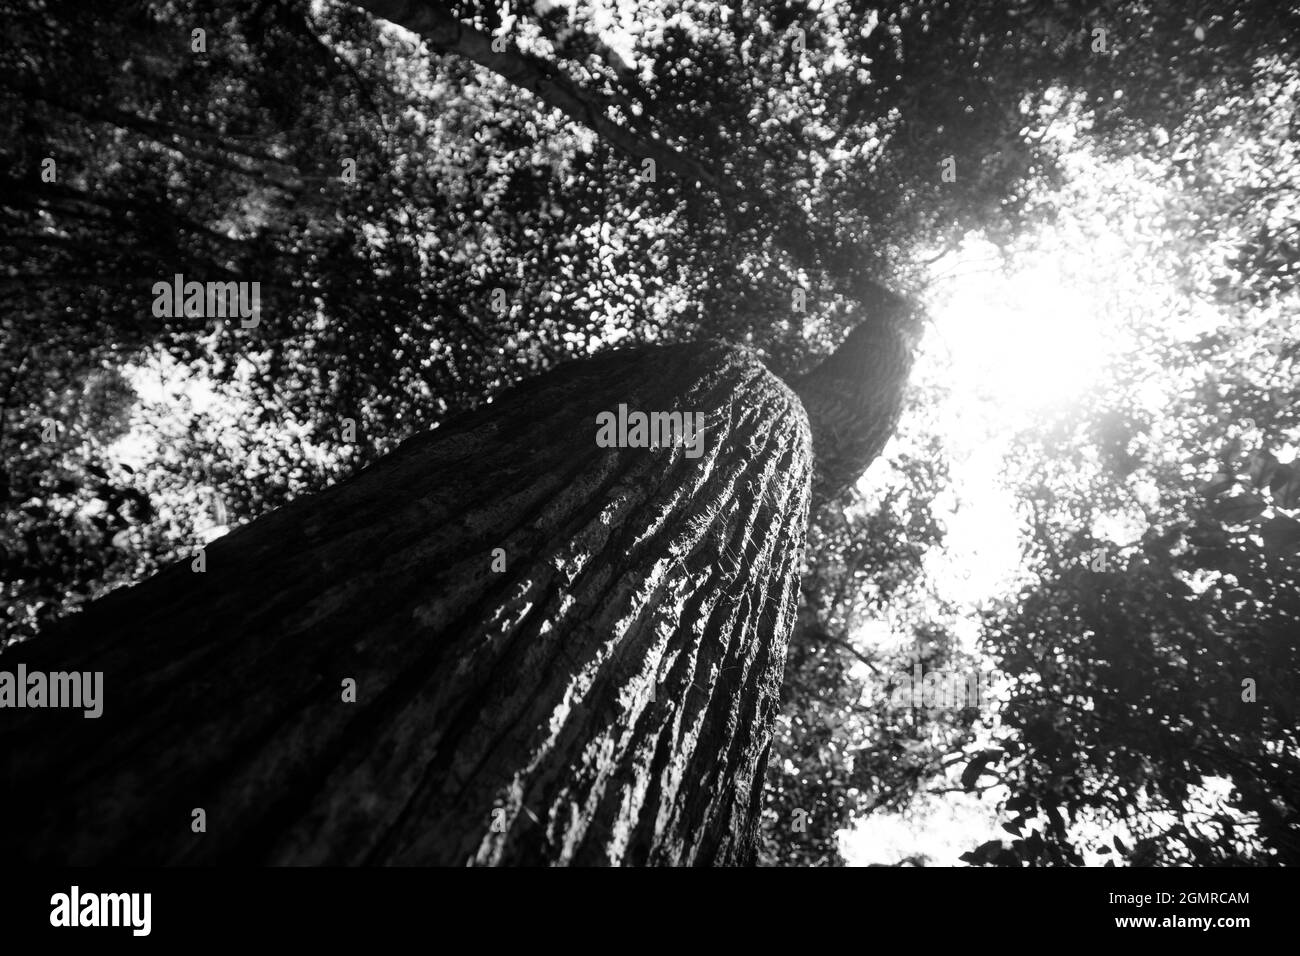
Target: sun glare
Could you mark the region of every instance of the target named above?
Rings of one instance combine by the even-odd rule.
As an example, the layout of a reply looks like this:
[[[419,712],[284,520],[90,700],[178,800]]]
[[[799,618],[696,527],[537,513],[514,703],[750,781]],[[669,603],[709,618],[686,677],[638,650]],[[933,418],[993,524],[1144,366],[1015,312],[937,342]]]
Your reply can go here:
[[[969,271],[945,282],[944,298],[934,313],[935,346],[952,357],[949,382],[957,397],[984,407],[984,416],[994,416],[1002,423],[1021,418],[1020,413],[1070,400],[1086,390],[1104,370],[1112,343],[1105,330],[1105,304],[1074,284],[1053,263],[1038,263],[1009,276],[997,272]]]
[[[1084,399],[1090,390],[1106,381],[1111,355],[1133,344],[1114,308],[1119,287],[1130,306],[1138,290],[1155,296],[1160,290],[1142,286],[1134,276],[1119,276],[1119,263],[1136,261],[1132,254],[1103,241],[1111,283],[1071,269],[1067,238],[1049,232],[1035,248],[1017,256],[1015,270],[1004,271],[992,248],[974,242],[934,265],[929,308],[932,320],[915,373],[918,386],[940,388],[945,395],[933,413],[951,464],[952,490],[936,501],[946,528],[945,547],[926,556],[927,575],[939,595],[971,611],[964,634],[973,651],[976,608],[1014,589],[1022,560],[1020,516],[1005,471],[1013,437],[1053,410]],[[859,637],[875,644],[889,643],[865,632]]]

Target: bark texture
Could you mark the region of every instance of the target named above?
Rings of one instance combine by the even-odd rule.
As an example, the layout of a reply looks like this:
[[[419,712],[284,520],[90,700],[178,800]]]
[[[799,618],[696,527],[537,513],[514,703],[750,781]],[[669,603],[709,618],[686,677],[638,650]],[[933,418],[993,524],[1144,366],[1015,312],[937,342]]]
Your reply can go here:
[[[812,468],[809,426],[798,398],[744,349],[708,343],[618,352],[572,364],[519,387],[473,415],[413,440],[347,482],[274,512],[207,546],[205,574],[185,562],[94,604],[64,629],[0,655],[0,669],[103,671],[104,716],[64,710],[0,710],[0,860],[52,863],[533,864],[730,864],[750,861],[788,633],[794,620]],[[691,460],[681,447],[598,449],[595,416],[622,403],[632,410],[705,412],[704,452]],[[193,809],[206,811],[207,833],[191,832]],[[357,702],[343,702],[342,681],[357,681]],[[492,570],[496,548],[504,549],[505,571]]]
[[[919,336],[919,318],[911,305],[901,300],[866,311],[867,318],[854,328],[833,354],[792,384],[808,415],[813,437],[816,463],[813,491],[814,508],[834,499],[858,480],[882,450],[897,426]]]

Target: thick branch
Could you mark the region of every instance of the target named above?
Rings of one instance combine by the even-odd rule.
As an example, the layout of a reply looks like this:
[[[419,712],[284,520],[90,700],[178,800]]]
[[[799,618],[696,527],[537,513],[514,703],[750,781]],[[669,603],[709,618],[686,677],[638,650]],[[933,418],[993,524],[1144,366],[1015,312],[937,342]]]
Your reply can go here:
[[[869,311],[865,319],[851,332],[835,352],[793,385],[804,405],[812,431],[817,468],[813,494],[816,505],[831,500],[854,483],[881,452],[897,424],[912,363],[918,329],[916,317],[906,305],[887,305]]]
[[[635,160],[653,159],[658,169],[713,188],[722,200],[748,191],[744,185],[730,180],[697,159],[659,139],[651,139],[611,118],[616,101],[571,79],[553,65],[508,43],[505,51],[494,51],[491,37],[460,21],[438,0],[355,0],[356,4],[376,16],[416,32],[435,49],[459,55],[486,68],[598,134],[609,145]],[[839,283],[844,294],[858,303],[866,314],[899,307],[903,300],[863,272],[861,263],[868,260],[856,243],[842,241],[833,231],[814,224],[804,210],[794,203],[780,202],[771,219],[781,224],[774,240],[805,268],[828,270]],[[831,262],[819,262],[815,253],[830,249]]]
[[[575,121],[600,135],[609,145],[636,159],[654,159],[657,168],[727,193],[732,187],[699,162],[663,142],[649,139],[628,129],[610,116],[612,101],[596,92],[582,87],[552,65],[507,43],[505,50],[498,52],[492,48],[492,37],[460,21],[443,5],[432,0],[356,0],[357,4],[374,15],[405,27],[420,35],[435,49],[460,55],[494,72],[515,86],[529,92]]]

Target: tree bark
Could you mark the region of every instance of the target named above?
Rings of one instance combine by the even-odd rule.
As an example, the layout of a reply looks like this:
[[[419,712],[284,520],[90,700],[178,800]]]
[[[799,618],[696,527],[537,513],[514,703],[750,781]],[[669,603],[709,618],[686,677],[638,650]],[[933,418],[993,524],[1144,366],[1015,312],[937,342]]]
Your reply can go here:
[[[615,352],[567,366],[525,384],[464,419],[420,436],[346,482],[273,512],[208,545],[201,574],[187,561],[96,602],[60,630],[0,655],[0,670],[104,672],[103,716],[93,720],[71,710],[0,710],[0,858],[10,861],[86,864],[729,864],[750,862],[788,634],[794,621],[812,467],[809,425],[799,399],[744,349],[710,343]],[[704,412],[703,454],[691,459],[682,448],[599,448],[596,415],[628,410]],[[191,829],[196,808],[206,813],[206,833]],[[344,701],[347,679],[356,680],[356,702]]]

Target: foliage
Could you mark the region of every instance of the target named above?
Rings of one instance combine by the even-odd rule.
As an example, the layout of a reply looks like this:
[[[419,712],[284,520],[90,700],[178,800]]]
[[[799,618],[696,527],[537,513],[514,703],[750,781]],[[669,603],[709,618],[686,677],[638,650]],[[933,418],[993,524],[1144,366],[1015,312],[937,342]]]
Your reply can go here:
[[[635,139],[676,148],[711,178],[642,177],[642,161],[498,76],[419,44],[347,4],[140,1],[126,5],[20,0],[5,22],[11,41],[0,53],[0,507],[0,643],[26,640],[53,619],[293,497],[342,478],[403,440],[558,362],[622,343],[719,337],[749,343],[787,376],[803,371],[857,321],[864,282],[920,290],[927,260],[976,232],[1013,253],[1021,236],[1075,211],[1063,200],[1080,138],[1102,158],[1141,157],[1170,188],[1154,241],[1186,291],[1223,319],[1199,341],[1155,340],[1147,355],[1184,385],[1157,414],[1136,398],[1151,367],[1133,367],[1112,394],[1023,444],[1029,583],[987,622],[985,648],[1012,682],[995,751],[970,713],[926,716],[862,702],[863,668],[890,672],[914,645],[941,664],[961,656],[922,575],[921,557],[944,544],[935,502],[947,482],[943,450],[924,434],[877,479],[894,490],[819,514],[810,547],[804,615],[793,643],[764,838],[768,862],[833,861],[836,831],[860,813],[895,808],[972,757],[1011,788],[1002,805],[1023,842],[976,851],[976,862],[1078,862],[1066,819],[1106,813],[1135,828],[1124,852],[1134,861],[1292,860],[1296,478],[1295,344],[1281,320],[1294,313],[1296,236],[1294,3],[1244,0],[1212,10],[1133,2],[704,3],[682,0],[576,11],[532,3],[450,5],[464,24],[507,37]],[[175,275],[260,282],[262,320],[255,326],[153,315],[151,286]],[[1126,508],[1139,484],[1147,500],[1143,538],[1122,548],[1093,533],[1092,518]],[[1232,813],[1157,833],[1160,814],[1195,814],[1194,784],[1230,779]],[[863,619],[896,608],[912,641],[888,651],[857,639]],[[1098,546],[1114,550],[1114,570],[1083,568],[1079,556]],[[162,399],[134,396],[144,378],[166,376]],[[1244,676],[1259,681],[1259,706],[1238,701]],[[180,394],[196,382],[214,395],[201,409]],[[792,840],[788,820],[805,808],[811,827]]]

